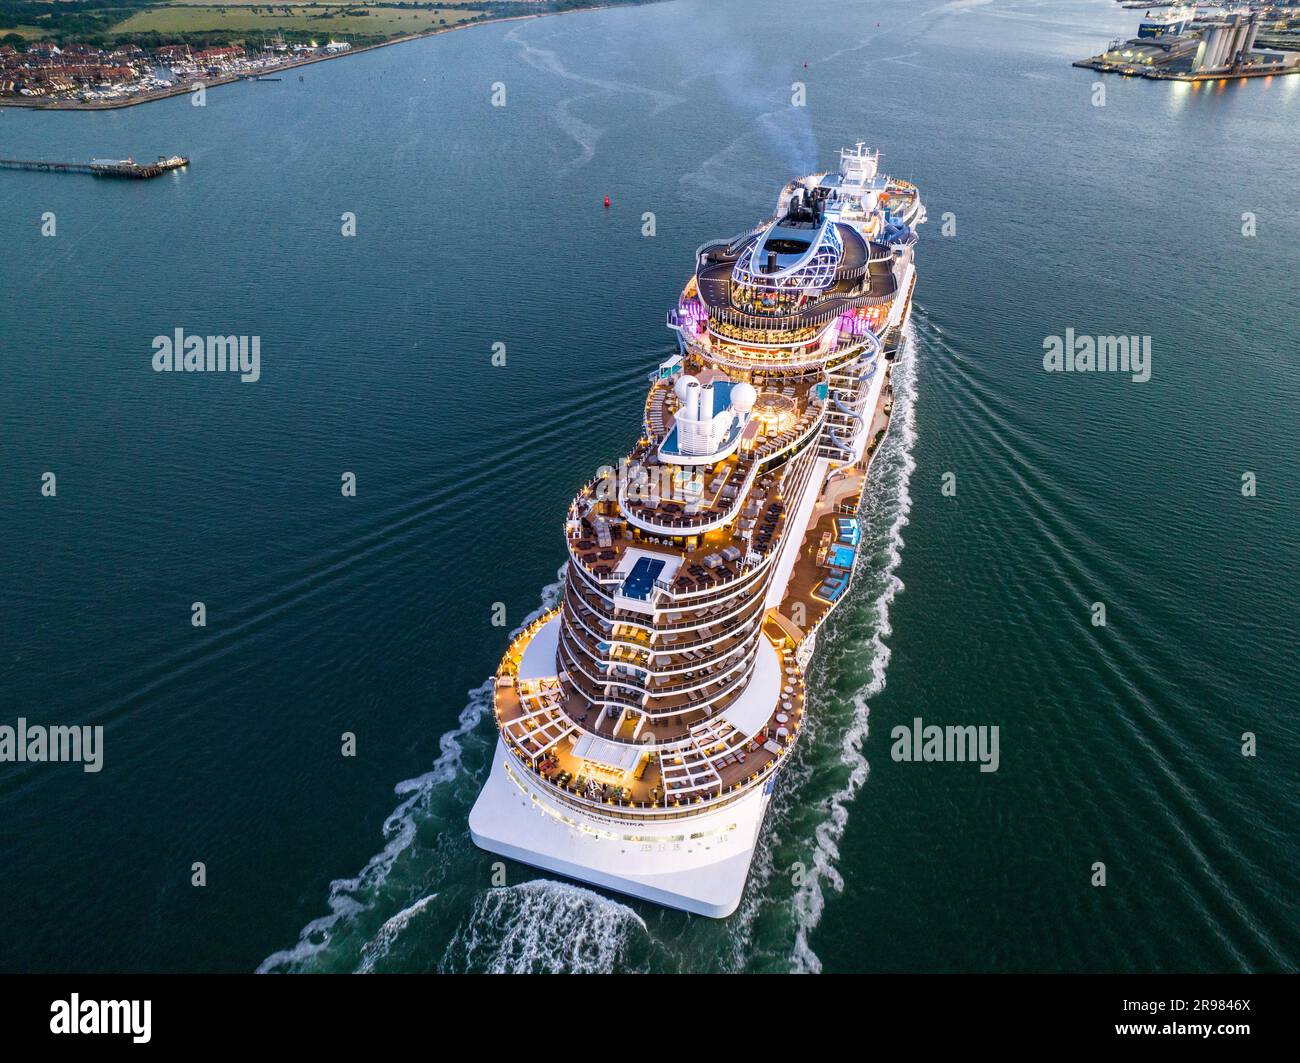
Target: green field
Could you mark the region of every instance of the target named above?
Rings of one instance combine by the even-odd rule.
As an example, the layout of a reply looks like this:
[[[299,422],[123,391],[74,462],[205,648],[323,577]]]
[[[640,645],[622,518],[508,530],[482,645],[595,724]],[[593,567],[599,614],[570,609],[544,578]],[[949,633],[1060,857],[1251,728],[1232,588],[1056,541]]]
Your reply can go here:
[[[359,5],[310,7],[239,3],[216,6],[209,4],[182,3],[138,12],[111,27],[114,34],[158,32],[164,34],[189,34],[209,31],[273,35],[277,30],[317,35],[321,40],[353,36],[390,37],[453,26],[468,20],[480,12],[464,9],[401,9],[394,7],[363,7]]]

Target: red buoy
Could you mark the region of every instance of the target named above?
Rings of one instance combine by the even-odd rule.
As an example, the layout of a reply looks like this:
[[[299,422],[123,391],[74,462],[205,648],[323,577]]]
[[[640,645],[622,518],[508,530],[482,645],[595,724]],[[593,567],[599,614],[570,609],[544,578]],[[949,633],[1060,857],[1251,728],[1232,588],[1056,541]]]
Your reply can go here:
[[[604,199],[604,206],[606,209],[610,208],[611,203],[610,198],[607,194]]]

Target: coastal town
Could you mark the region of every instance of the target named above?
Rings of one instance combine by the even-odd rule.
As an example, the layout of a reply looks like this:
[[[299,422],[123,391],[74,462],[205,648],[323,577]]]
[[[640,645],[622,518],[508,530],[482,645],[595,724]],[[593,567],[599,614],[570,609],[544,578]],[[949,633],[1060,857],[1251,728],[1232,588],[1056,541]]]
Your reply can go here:
[[[331,40],[322,45],[286,44],[281,40],[256,49],[237,44],[197,49],[185,44],[163,46],[152,53],[134,44],[121,45],[109,51],[76,44],[61,48],[47,41],[20,52],[10,45],[0,45],[0,95],[30,100],[78,101],[83,103],[120,101],[178,90],[183,91],[211,79],[263,76],[305,60],[344,54],[352,48],[349,42]]]
[[[121,107],[240,80],[271,80],[286,69],[489,21],[525,18],[588,7],[633,4],[640,0],[356,0],[352,2],[264,3],[259,0],[228,0],[224,3],[179,0],[0,0],[0,106],[60,109],[97,109]]]

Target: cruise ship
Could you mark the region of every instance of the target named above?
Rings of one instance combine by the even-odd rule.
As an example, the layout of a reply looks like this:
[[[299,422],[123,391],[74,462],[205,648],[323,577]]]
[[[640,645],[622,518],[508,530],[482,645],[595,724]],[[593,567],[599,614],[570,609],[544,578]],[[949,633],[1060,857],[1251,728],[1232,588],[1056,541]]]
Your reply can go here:
[[[841,151],[838,171],[799,177],[781,189],[774,215],[732,239],[707,242],[696,251],[694,272],[667,318],[678,351],[652,371],[639,439],[620,466],[601,469],[572,499],[564,526],[568,555],[562,601],[515,636],[493,680],[497,739],[490,775],[469,816],[472,839],[485,850],[562,876],[693,913],[726,918],[740,902],[768,802],[806,722],[805,672],[822,624],[848,593],[860,549],[858,510],[872,455],[885,430],[891,406],[890,372],[912,304],[916,231],[926,212],[914,184],[879,173],[879,153],[860,144]]]

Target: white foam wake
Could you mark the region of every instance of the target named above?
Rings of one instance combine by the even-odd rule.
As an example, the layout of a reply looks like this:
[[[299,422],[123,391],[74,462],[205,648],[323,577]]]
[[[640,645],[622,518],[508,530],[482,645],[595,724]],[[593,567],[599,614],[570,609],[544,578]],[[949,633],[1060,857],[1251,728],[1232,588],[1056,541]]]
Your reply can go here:
[[[648,931],[645,922],[629,907],[590,890],[568,883],[542,879],[488,890],[480,896],[470,916],[450,941],[440,967],[446,971],[474,970],[495,973],[604,973],[616,970],[635,934]]]
[[[355,916],[366,909],[386,881],[397,858],[410,847],[416,836],[417,816],[433,790],[456,779],[463,771],[464,741],[490,712],[492,704],[492,679],[470,692],[468,702],[459,715],[456,727],[439,738],[440,753],[428,772],[396,784],[394,793],[403,799],[383,823],[384,848],[372,857],[355,877],[331,881],[329,892],[329,913],[307,923],[294,947],[270,954],[257,968],[258,973],[295,969],[325,950],[333,938],[339,922]],[[560,601],[564,584],[565,566],[561,566],[554,582],[543,589],[539,606],[524,619],[510,638]]]
[[[915,463],[912,452],[915,443],[916,353],[915,334],[909,324],[892,377],[894,399],[889,430],[872,466],[882,474],[873,478],[880,491],[868,494],[867,505],[881,515],[895,513],[885,544],[886,562],[881,574],[884,586],[872,605],[875,615],[875,631],[871,638],[870,681],[852,695],[853,715],[840,743],[840,761],[849,770],[846,782],[826,802],[827,817],[816,827],[813,866],[793,898],[796,931],[791,960],[793,971],[813,973],[821,971],[821,961],[810,946],[807,938],[820,921],[825,905],[824,882],[839,893],[845,885],[837,867],[839,856],[838,846],[847,825],[851,803],[868,776],[869,766],[861,748],[868,734],[869,700],[884,689],[891,651],[885,641],[893,632],[888,618],[891,604],[904,585],[896,573],[904,543],[902,531],[908,523],[911,501],[908,486]]]
[[[423,911],[438,895],[434,893],[423,897],[386,921],[372,940],[363,948],[361,961],[354,973],[370,973],[378,962],[388,955],[393,944],[414,917]]]

